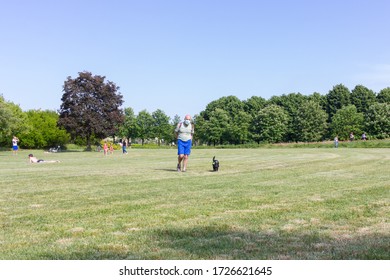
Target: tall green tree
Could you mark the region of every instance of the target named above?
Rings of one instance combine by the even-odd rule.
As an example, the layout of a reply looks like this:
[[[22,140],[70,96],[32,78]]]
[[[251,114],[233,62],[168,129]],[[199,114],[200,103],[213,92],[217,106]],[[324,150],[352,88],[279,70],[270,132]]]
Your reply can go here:
[[[172,138],[171,128],[170,121],[170,117],[165,114],[160,108],[152,113],[153,123],[153,131],[154,137],[158,138],[157,139],[158,145],[160,145],[162,140],[168,141],[170,142]]]
[[[334,86],[332,90],[330,90],[326,96],[327,104],[327,110],[328,116],[330,121],[337,111],[343,107],[351,104],[350,101],[350,96],[351,94],[348,88],[342,84],[341,84]]]
[[[78,136],[86,139],[87,145],[87,149],[91,150],[91,141],[92,136],[99,138],[103,138],[115,134],[124,120],[124,115],[121,106],[123,102],[122,95],[118,92],[119,88],[116,84],[110,81],[105,81],[105,76],[93,75],[89,72],[80,72],[78,77],[73,79],[69,76],[64,83],[63,89],[64,93],[61,100],[62,104],[59,111],[60,114],[58,124],[65,129],[74,137]]]
[[[308,97],[303,95],[300,93],[289,93],[291,94],[275,97],[275,96],[270,99],[269,104],[274,104],[279,106],[283,108],[288,115],[289,116],[288,121],[288,127],[287,132],[285,135],[285,141],[299,141],[300,137],[299,132],[297,131],[295,126],[297,115],[303,103],[307,101]]]
[[[122,125],[120,127],[120,133],[121,137],[124,137],[131,142],[132,140],[133,139],[137,137],[137,130],[136,117],[134,113],[134,110],[130,107],[128,107],[124,109],[124,121]]]
[[[244,111],[239,111],[229,123],[229,129],[227,130],[229,134],[229,139],[231,139],[231,143],[234,144],[243,144],[250,140],[249,137],[250,135],[249,130],[252,120],[252,116],[248,113]]]
[[[365,116],[365,120],[366,132],[370,135],[368,136],[381,139],[390,138],[390,103],[377,103],[370,106]]]
[[[214,145],[219,144],[229,143],[225,136],[229,127],[229,115],[225,110],[218,108],[217,108],[211,113],[209,121],[207,123],[206,130],[209,134],[207,138],[208,142],[210,142],[214,144]]]
[[[311,101],[313,101],[319,104],[324,111],[326,111],[327,105],[327,99],[325,95],[321,95],[320,93],[316,92],[314,92],[314,93],[308,96],[308,100]]]
[[[253,121],[252,128],[252,137],[257,143],[264,142],[274,143],[281,142],[284,138],[288,131],[288,123],[289,119],[288,115],[284,109],[280,106],[274,104],[270,104],[261,110],[259,112],[256,116]]]
[[[206,115],[204,111],[201,112],[199,116],[196,117],[195,132],[194,136],[196,136],[196,140],[200,140],[203,143],[207,143],[208,145],[213,144],[214,146],[217,144],[221,144],[228,143],[224,136],[226,134],[229,127],[229,117],[228,113],[224,110],[219,108],[215,108],[214,110],[207,112],[207,119],[202,116]]]
[[[68,133],[63,129],[58,127],[57,124],[59,117],[57,112],[49,110],[42,111],[40,110],[30,110],[26,112],[27,118],[27,122],[31,128],[28,132],[22,133],[20,138],[23,139],[23,143],[24,147],[38,149],[47,148],[52,147],[63,146],[69,141],[70,137]]]
[[[375,93],[371,90],[361,85],[357,85],[351,92],[350,98],[351,104],[356,106],[358,112],[365,113],[367,113],[366,112],[370,106],[376,103],[376,98]]]
[[[321,107],[319,103],[314,101],[306,101],[302,103],[300,110],[299,110],[296,115],[294,124],[295,130],[298,136],[298,141],[309,142],[314,141],[318,141],[323,140],[326,132],[327,126],[327,115],[325,111]]]
[[[180,116],[176,114],[171,121],[171,129],[170,139],[169,143],[175,143],[176,139],[176,133],[175,135],[174,131],[179,123],[181,122],[181,118]],[[193,135],[194,140],[199,140],[199,135],[198,131]],[[196,122],[195,118],[193,118],[194,122]],[[199,116],[197,115],[195,116],[199,118]]]
[[[390,87],[388,87],[386,88],[381,90],[376,97],[377,101],[380,103],[390,103]]]
[[[0,145],[5,146],[11,146],[11,142],[13,135],[18,136],[23,133],[27,133],[31,128],[27,122],[27,117],[25,112],[23,112],[20,106],[8,101],[7,102],[1,94],[0,96]],[[17,137],[21,139],[19,143],[22,148],[24,143],[23,137]]]
[[[217,100],[213,101],[207,105],[205,110],[200,113],[200,117],[204,120],[199,122],[197,131],[199,131],[199,125],[201,134],[206,127],[212,127],[217,131],[213,131],[213,136],[205,136],[205,141],[213,143],[224,143],[235,144],[241,142],[243,138],[247,138],[246,134],[238,130],[237,125],[237,121],[247,119],[247,116],[241,115],[244,111],[244,103],[235,96],[229,96],[225,97],[222,97]],[[220,116],[222,122],[219,124],[217,123],[216,116]],[[247,125],[245,122],[243,125]],[[203,128],[202,125],[206,125]],[[216,136],[220,134],[220,136]]]
[[[203,111],[202,115],[206,120],[209,119],[209,114],[216,110],[217,108],[223,110],[228,114],[229,118],[232,118],[239,113],[239,112],[244,111],[244,104],[241,100],[234,96],[226,96],[218,99],[209,103],[206,107],[205,111]]]
[[[137,134],[136,132],[137,138],[141,139],[143,146],[146,139],[153,137],[153,128],[154,120],[151,114],[145,110],[141,110],[138,114],[136,118],[136,128]]]
[[[267,104],[266,98],[265,100],[264,98],[257,96],[253,96],[242,103],[244,103],[244,108],[245,112],[250,114],[253,117],[255,117],[261,109],[263,109]]]
[[[193,118],[195,132],[193,136],[193,143],[204,143],[209,144],[208,140],[207,121],[200,114],[196,114]],[[179,117],[176,121],[174,117],[174,120],[172,121],[173,129],[175,129],[180,121]]]
[[[176,127],[179,122],[181,121],[181,117],[180,116],[176,114],[173,118],[172,121],[172,126],[175,127]]]
[[[344,139],[345,140],[349,138],[350,131],[357,135],[362,134],[364,126],[364,118],[363,113],[359,113],[354,105],[350,105],[342,108],[338,110],[332,119],[331,127],[333,135],[338,135],[340,139]]]

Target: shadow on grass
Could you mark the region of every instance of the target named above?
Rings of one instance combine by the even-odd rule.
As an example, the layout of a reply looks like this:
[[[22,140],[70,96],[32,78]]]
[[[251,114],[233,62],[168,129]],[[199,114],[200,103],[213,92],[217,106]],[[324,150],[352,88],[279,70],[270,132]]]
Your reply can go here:
[[[178,172],[177,169],[173,169],[175,168],[171,169],[166,168],[164,169],[154,169],[157,171],[163,171],[172,172],[176,172],[177,173]]]
[[[237,260],[274,259],[278,260],[285,259],[303,260],[320,259],[340,260],[347,259],[361,259],[366,260],[373,259],[377,260],[382,259],[390,260],[390,253],[388,249],[390,242],[390,236],[376,235],[367,235],[356,239],[340,238],[336,240],[328,237],[324,237],[315,232],[311,232],[302,234],[282,232],[278,233],[256,233],[245,231],[228,230],[227,228],[207,227],[198,227],[189,229],[176,229],[158,230],[155,233],[159,241],[159,247],[163,250],[170,251],[173,259],[180,255],[187,259],[232,259]]]
[[[178,173],[177,169],[171,169],[165,168],[167,169],[154,169],[157,171],[163,171],[170,172],[174,172]],[[208,172],[213,173],[217,172],[213,170],[208,170]],[[189,170],[188,172],[190,172]]]
[[[310,232],[301,234],[286,232],[272,232],[268,233],[233,230],[225,226],[201,226],[185,229],[162,229],[151,232],[147,243],[141,251],[130,252],[125,243],[115,248],[104,244],[84,245],[71,248],[65,250],[33,253],[25,259],[46,260],[143,260],[257,260],[265,259],[271,260],[390,260],[389,248],[390,240],[390,235],[378,235],[372,234],[353,239],[346,237],[342,237],[335,239],[323,236],[316,232]]]

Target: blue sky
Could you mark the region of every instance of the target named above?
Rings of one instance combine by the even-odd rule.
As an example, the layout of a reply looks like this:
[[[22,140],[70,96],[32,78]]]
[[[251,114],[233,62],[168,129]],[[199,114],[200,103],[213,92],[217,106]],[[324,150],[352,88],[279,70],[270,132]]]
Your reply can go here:
[[[336,84],[343,84],[351,90],[357,85],[361,84],[376,92],[390,86],[390,1],[332,0],[315,1],[211,0],[127,0],[76,0],[59,1],[43,0],[0,0],[0,92],[6,100],[19,104],[23,110],[36,109],[58,110],[61,104],[62,86],[68,76],[77,77],[79,72],[89,71],[96,75],[102,75],[119,86],[124,99],[124,107],[132,107],[136,114],[144,108],[151,113],[159,108],[169,116],[199,113],[212,101],[224,96],[233,95],[244,101],[254,95],[268,99],[273,96],[297,92],[307,95],[317,92],[327,94]]]

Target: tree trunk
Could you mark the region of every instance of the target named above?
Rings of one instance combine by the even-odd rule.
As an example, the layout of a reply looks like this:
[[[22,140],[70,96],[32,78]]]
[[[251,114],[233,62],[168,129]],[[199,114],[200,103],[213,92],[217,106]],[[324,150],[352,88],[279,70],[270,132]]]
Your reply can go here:
[[[87,146],[86,151],[92,151],[91,144],[90,136],[88,134],[87,139]]]

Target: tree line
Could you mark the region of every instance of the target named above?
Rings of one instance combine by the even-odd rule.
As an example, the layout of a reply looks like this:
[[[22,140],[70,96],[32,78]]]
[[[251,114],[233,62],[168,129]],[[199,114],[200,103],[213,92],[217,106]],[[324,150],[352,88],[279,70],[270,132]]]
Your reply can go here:
[[[328,140],[337,136],[342,140],[348,139],[350,132],[360,136],[364,131],[371,139],[381,139],[388,138],[390,134],[390,88],[385,88],[377,94],[362,85],[358,85],[351,91],[345,86],[340,84],[335,86],[325,95],[314,93],[308,96],[297,93],[284,94],[280,96],[274,96],[267,100],[261,97],[255,96],[243,101],[233,96],[223,97],[208,104],[205,109],[196,117],[197,133],[201,142],[212,144],[240,144],[254,142],[258,143],[263,142],[271,143],[286,142],[308,142]]]
[[[309,142],[333,139],[336,135],[342,140],[348,139],[350,132],[360,136],[363,132],[371,139],[384,139],[390,137],[390,86],[377,93],[359,84],[350,91],[343,83],[335,86],[326,94],[314,93],[308,96],[298,93],[285,94],[267,99],[257,96],[242,100],[234,96],[225,96],[209,103],[204,110],[195,115],[193,119],[195,127],[194,143],[211,145],[260,143],[299,142]],[[89,148],[109,136],[116,138],[126,138],[132,141],[139,141],[142,145],[147,141],[153,141],[160,145],[167,145],[175,141],[173,130],[183,117],[176,115],[172,119],[159,109],[151,113],[146,110],[141,111],[136,115],[131,107],[122,108],[123,97],[115,83],[106,80],[104,76],[93,75],[89,72],[80,72],[77,78],[68,77],[63,86],[62,104],[58,111],[44,110],[31,110],[24,112],[18,105],[6,100],[0,94],[0,145],[8,148],[13,135],[18,135],[22,148],[47,148],[70,143],[85,145]]]

